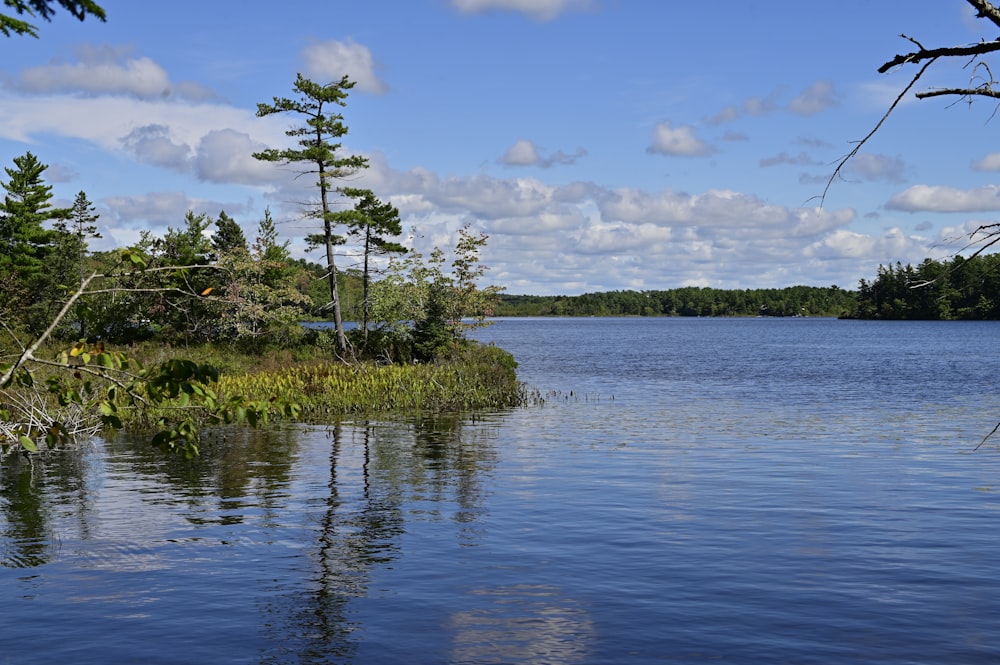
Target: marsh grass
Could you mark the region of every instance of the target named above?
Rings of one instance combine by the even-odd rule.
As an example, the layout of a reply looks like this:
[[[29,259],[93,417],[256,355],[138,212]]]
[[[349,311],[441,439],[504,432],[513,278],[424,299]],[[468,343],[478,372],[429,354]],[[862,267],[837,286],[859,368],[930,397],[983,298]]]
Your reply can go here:
[[[209,386],[220,403],[240,404],[226,413],[253,412],[255,421],[286,419],[307,422],[329,422],[346,415],[433,414],[505,409],[528,404],[531,395],[517,379],[515,358],[500,348],[463,341],[434,363],[410,364],[348,363],[330,358],[319,350],[299,349],[250,354],[224,344],[177,347],[145,343],[121,349],[130,360],[129,371],[155,367],[171,359],[184,358],[219,369],[219,381]],[[0,390],[0,436],[6,420],[1,415],[16,405],[21,413],[28,399],[32,418],[44,416],[49,418],[36,427],[33,420],[24,427],[42,429],[52,419],[75,424],[72,439],[90,438],[102,431],[102,403],[113,384],[87,375],[76,389],[82,398],[68,406],[59,402],[59,396],[38,388],[52,376],[59,376],[60,369],[42,364],[34,373],[33,387],[16,385]],[[118,391],[113,410],[123,429],[139,431],[163,429],[165,423],[186,418],[207,426],[220,421],[179,394],[176,399],[144,406]],[[54,346],[50,353],[54,356],[59,352]]]
[[[489,409],[501,409],[524,405],[527,393],[516,377],[516,363],[511,355],[497,347],[469,344],[461,347],[445,359],[425,364],[387,365],[372,363],[346,363],[334,360],[311,359],[297,362],[284,354],[262,358],[253,367],[223,373],[219,383],[219,393],[228,396],[238,395],[252,402],[295,403],[300,407],[301,417],[311,420],[354,414],[453,412]]]

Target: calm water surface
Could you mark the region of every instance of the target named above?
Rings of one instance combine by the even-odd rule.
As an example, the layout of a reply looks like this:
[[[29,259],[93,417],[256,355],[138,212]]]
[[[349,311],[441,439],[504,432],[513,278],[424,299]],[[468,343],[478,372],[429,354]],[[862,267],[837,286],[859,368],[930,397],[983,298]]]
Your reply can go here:
[[[34,663],[1000,663],[1000,441],[972,450],[1000,419],[1000,323],[889,323],[802,319],[518,319],[501,321],[478,335],[516,353],[522,378],[545,396],[545,406],[472,417],[289,426],[264,433],[225,430],[209,438],[198,461],[179,461],[122,438],[40,458],[31,466],[7,459],[0,473],[0,665]]]

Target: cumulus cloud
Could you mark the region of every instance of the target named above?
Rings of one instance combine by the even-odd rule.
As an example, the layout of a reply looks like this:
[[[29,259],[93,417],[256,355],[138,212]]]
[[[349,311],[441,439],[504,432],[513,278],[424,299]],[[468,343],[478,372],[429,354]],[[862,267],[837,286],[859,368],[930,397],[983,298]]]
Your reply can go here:
[[[912,212],[928,211],[939,212],[983,212],[1000,210],[1000,186],[991,185],[970,189],[960,189],[942,186],[914,185],[894,195],[886,205],[891,209]]]
[[[280,146],[287,142],[284,132],[287,120],[283,118],[256,118],[250,109],[240,109],[221,104],[179,104],[170,99],[139,100],[132,97],[112,96],[78,98],[70,95],[15,95],[0,96],[0,117],[10,118],[9,122],[0,123],[0,137],[29,143],[47,135],[71,137],[144,164],[192,174],[204,181],[250,185],[271,189],[275,180],[275,167],[255,161],[250,154],[267,146]]]
[[[833,83],[829,81],[817,81],[807,88],[790,102],[788,108],[793,113],[804,115],[813,115],[837,105]]]
[[[566,12],[586,10],[592,7],[592,0],[451,0],[452,6],[463,14],[479,14],[494,11],[508,11],[523,14],[537,21],[548,21]]]
[[[182,143],[176,142],[171,138],[169,128],[159,124],[151,124],[135,128],[120,140],[122,145],[135,156],[139,161],[156,166],[160,166],[177,171],[183,171],[187,170],[191,154],[190,147]]]
[[[520,166],[537,164],[541,158],[534,143],[528,140],[521,139],[515,142],[505,153],[500,159],[501,163]]]
[[[92,95],[127,95],[143,99],[152,99],[174,97],[196,100],[210,99],[215,95],[209,90],[194,82],[172,83],[163,67],[147,57],[131,58],[124,51],[107,47],[81,49],[77,55],[79,61],[68,63],[54,63],[26,69],[7,83],[13,89],[34,94],[69,93]]]
[[[388,87],[376,74],[376,64],[370,50],[367,46],[349,41],[344,42],[332,40],[310,45],[301,51],[305,64],[305,72],[308,77],[322,83],[340,80],[345,74],[357,84],[355,89],[376,94],[381,94],[387,91]]]
[[[274,168],[271,164],[263,162],[252,157],[252,153],[261,151],[264,146],[252,140],[249,134],[228,129],[211,130],[203,136],[198,145],[195,166],[197,176],[202,180],[220,183],[235,183],[253,185],[265,183],[274,178]]]
[[[395,171],[381,155],[371,155],[372,168],[360,176],[357,185],[373,188],[383,200],[390,200],[401,210],[405,226],[419,229],[412,246],[426,254],[433,246],[452,247],[459,227],[468,223],[491,236],[482,258],[490,267],[489,282],[505,284],[510,292],[545,294],[628,288],[669,288],[689,284],[734,288],[849,283],[871,275],[872,267],[890,260],[917,262],[927,255],[928,239],[895,231],[871,236],[849,228],[856,219],[855,210],[809,207],[793,208],[775,204],[748,193],[723,188],[691,193],[670,190],[650,191],[639,188],[607,188],[585,181],[552,186],[532,178],[498,178],[487,175],[441,178],[425,168]]]
[[[828,259],[840,259],[845,258],[871,261],[873,257],[892,257],[897,261],[914,262],[926,258],[927,244],[926,239],[907,235],[899,228],[893,226],[880,236],[866,235],[844,229],[838,229],[806,248],[805,256],[813,258]],[[878,263],[888,259],[879,258]]]
[[[672,156],[704,156],[714,153],[714,148],[698,138],[693,127],[689,126],[682,126],[674,127],[669,120],[655,125],[653,141],[647,148],[647,152]]]
[[[161,235],[168,228],[180,228],[187,212],[192,211],[198,214],[216,215],[223,209],[235,216],[245,212],[246,206],[239,203],[214,201],[203,199],[193,198],[182,192],[153,192],[142,195],[108,197],[101,201],[102,207],[106,207],[107,212],[102,212],[102,222],[110,228],[119,229],[148,230]]]
[[[507,166],[534,166],[542,168],[549,168],[555,165],[571,165],[588,153],[584,148],[578,148],[574,153],[570,154],[559,151],[544,157],[532,141],[520,139],[511,146],[497,162]]]
[[[978,171],[1000,171],[1000,152],[996,152],[994,153],[990,153],[973,163],[973,168]]]
[[[425,196],[440,209],[453,212],[463,211],[485,219],[496,219],[505,217],[537,215],[552,204],[553,188],[535,179],[523,178],[504,180],[483,176],[468,178],[450,178],[439,182],[425,192]]]

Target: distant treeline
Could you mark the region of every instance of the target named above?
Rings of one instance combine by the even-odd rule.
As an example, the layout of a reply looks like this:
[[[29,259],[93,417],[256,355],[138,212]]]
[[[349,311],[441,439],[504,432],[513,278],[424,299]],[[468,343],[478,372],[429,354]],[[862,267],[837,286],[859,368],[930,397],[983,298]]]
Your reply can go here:
[[[880,266],[875,281],[861,280],[855,308],[851,314],[855,318],[901,320],[1000,320],[1000,254],[974,256],[968,259],[956,257],[946,262],[926,259],[916,267],[900,264]]]
[[[667,290],[599,292],[573,296],[502,295],[495,314],[501,316],[828,316],[847,318],[897,320],[1000,320],[1000,253],[965,258],[959,257],[943,262],[927,258],[916,267],[900,264],[880,266],[873,281],[861,279],[858,291],[847,291],[835,285],[828,287],[795,286],[779,289],[728,290],[711,288],[685,287]]]
[[[794,286],[778,289],[726,290],[722,289],[691,287],[654,291],[612,291],[570,296],[503,295],[495,314],[499,316],[727,316],[843,316],[855,311],[855,293],[833,286],[827,287]]]

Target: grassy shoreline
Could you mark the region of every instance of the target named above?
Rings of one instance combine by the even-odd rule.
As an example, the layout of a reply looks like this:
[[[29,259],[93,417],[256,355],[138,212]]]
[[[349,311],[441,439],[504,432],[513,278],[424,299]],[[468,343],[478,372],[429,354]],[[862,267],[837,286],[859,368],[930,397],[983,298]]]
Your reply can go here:
[[[173,346],[148,344],[134,345],[123,351],[129,360],[120,379],[103,379],[81,365],[73,385],[61,383],[59,392],[41,387],[60,375],[59,364],[39,365],[27,381],[15,382],[0,390],[0,441],[0,458],[22,449],[31,452],[108,433],[108,428],[150,434],[152,443],[190,455],[197,454],[198,430],[218,424],[244,422],[260,427],[271,421],[331,423],[345,416],[390,417],[509,409],[530,403],[527,388],[517,379],[516,362],[510,353],[491,345],[459,340],[435,362],[400,364],[338,361],[313,346],[251,354],[225,345]],[[124,390],[127,375],[146,376],[138,394]],[[17,421],[18,403],[31,409],[30,421]],[[146,390],[157,390],[159,395],[143,395]]]

